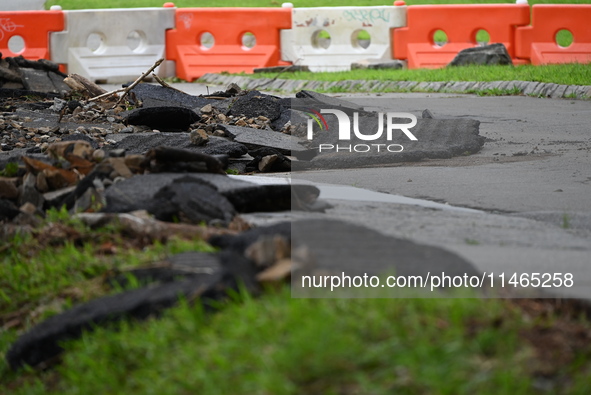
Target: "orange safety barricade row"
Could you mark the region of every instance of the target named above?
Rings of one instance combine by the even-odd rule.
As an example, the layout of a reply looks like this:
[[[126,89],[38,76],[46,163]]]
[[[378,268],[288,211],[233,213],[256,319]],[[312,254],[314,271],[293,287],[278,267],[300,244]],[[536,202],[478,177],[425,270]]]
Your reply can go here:
[[[46,59],[50,59],[49,50],[49,37],[51,32],[63,31],[64,27],[64,15],[62,11],[56,10],[49,11],[22,11],[0,12],[0,51],[3,57],[12,57],[21,55],[30,60]]]
[[[516,26],[528,25],[530,21],[530,7],[526,4],[465,4],[460,5],[428,5],[408,6],[407,11],[407,26],[402,28],[395,28],[393,34],[393,58],[398,59],[408,59],[408,68],[434,68],[446,66],[461,50],[476,46],[476,35],[479,30],[485,30],[490,36],[490,43],[501,43],[505,45],[511,57],[515,59],[515,50],[514,46]],[[447,35],[447,43],[439,47],[433,40],[433,34],[440,29]]]
[[[556,63],[571,63],[575,62],[586,63],[591,62],[591,5],[557,4],[537,4],[532,7],[532,26],[518,28],[516,34],[516,55],[520,58],[530,59],[533,65]],[[561,30],[568,30],[572,35],[573,43],[566,47],[559,46],[556,41],[556,35]]]
[[[178,77],[191,81],[208,72],[252,72],[255,68],[289,64],[280,61],[280,29],[291,29],[292,8],[185,8],[176,10],[176,28],[166,31],[167,60],[176,61],[176,73]]]

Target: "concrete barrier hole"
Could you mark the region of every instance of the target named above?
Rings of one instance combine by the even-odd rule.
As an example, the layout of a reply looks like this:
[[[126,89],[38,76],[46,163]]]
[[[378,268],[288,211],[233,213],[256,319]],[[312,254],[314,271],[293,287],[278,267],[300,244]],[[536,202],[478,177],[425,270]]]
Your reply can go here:
[[[486,30],[482,29],[481,29],[476,32],[475,38],[475,42],[478,44],[482,45],[486,45],[490,43],[490,35]]]
[[[352,44],[354,48],[359,48],[366,49],[370,46],[371,42],[371,35],[365,30],[363,30],[359,29],[354,31],[351,38]]]
[[[201,34],[200,39],[200,44],[203,49],[209,49],[213,47],[215,43],[215,39],[213,35],[209,32],[205,32]]]
[[[24,38],[18,35],[16,35],[11,37],[8,41],[8,49],[15,54],[24,51],[25,47],[25,43]]]
[[[313,33],[312,38],[312,42],[311,42],[313,47],[319,49],[327,49],[330,47],[331,41],[331,37],[329,33],[325,30],[318,30]]]
[[[433,33],[432,40],[434,45],[438,47],[442,47],[446,44],[448,43],[448,38],[446,33],[442,30],[437,30]]]
[[[102,34],[98,33],[91,33],[88,37],[86,43],[87,48],[91,50],[93,52],[98,52],[104,47],[105,43],[105,38]]]
[[[556,33],[555,37],[555,41],[558,46],[564,48],[568,47],[573,44],[574,39],[573,35],[570,31],[565,29],[561,29]]]
[[[247,32],[242,35],[241,40],[243,48],[249,50],[247,49],[252,49],[256,44],[256,37],[253,33],[249,32]]]
[[[134,52],[143,52],[147,46],[147,41],[145,33],[141,31],[136,31],[134,30],[129,33],[126,40],[127,46]]]

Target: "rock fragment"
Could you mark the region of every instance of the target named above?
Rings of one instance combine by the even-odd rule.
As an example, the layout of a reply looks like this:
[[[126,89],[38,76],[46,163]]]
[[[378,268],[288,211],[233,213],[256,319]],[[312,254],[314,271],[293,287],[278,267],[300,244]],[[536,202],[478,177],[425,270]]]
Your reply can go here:
[[[448,66],[480,65],[512,65],[513,63],[511,58],[505,46],[501,42],[493,44],[464,49],[458,53],[454,59],[450,62]]]
[[[208,143],[209,139],[209,137],[205,131],[204,129],[195,129],[191,131],[189,136],[192,144],[198,146],[203,146]]]

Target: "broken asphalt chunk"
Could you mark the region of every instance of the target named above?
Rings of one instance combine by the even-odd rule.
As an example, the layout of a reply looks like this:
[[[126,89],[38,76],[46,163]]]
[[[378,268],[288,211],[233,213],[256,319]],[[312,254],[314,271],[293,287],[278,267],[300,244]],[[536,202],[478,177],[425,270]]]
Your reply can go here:
[[[129,153],[134,154],[144,153],[151,149],[164,145],[170,146],[210,155],[227,155],[231,158],[237,158],[246,154],[248,150],[246,146],[237,142],[233,142],[221,137],[209,136],[209,141],[203,146],[197,146],[192,143],[190,139],[189,133],[139,133],[127,136],[109,135],[108,138],[121,138],[115,146],[124,149]]]
[[[216,174],[202,173],[189,173],[185,174],[171,173],[136,175],[126,180],[116,183],[106,190],[107,205],[104,212],[128,212],[143,208],[143,202],[150,201],[163,188],[179,178],[187,180],[192,178],[213,187],[221,194],[226,197],[239,213],[290,210],[292,206],[292,186],[288,184],[273,184],[261,185],[237,179],[233,177]],[[313,186],[302,185],[299,193],[309,200],[319,196],[319,189]]]
[[[250,91],[245,95],[239,96],[234,102],[228,111],[228,115],[239,116],[245,116],[248,118],[255,118],[261,116],[265,117],[272,121],[278,118],[281,112],[281,106],[279,98],[256,91]]]
[[[164,86],[145,83],[140,83],[131,90],[137,102],[141,102],[142,108],[157,107],[164,107],[168,106],[183,107],[190,109],[194,109],[202,107],[214,101],[214,100],[196,96],[190,95],[172,88],[162,87]]]
[[[236,212],[232,204],[212,186],[197,179],[185,177],[176,179],[170,184],[164,187],[157,192],[152,200],[148,201],[142,202],[142,208],[146,209],[149,213],[154,215],[156,219],[169,222],[175,222],[180,221],[186,223],[198,224],[203,223],[209,224],[213,221],[221,221],[222,224],[227,225],[231,222]]]
[[[17,339],[6,354],[6,359],[11,368],[15,370],[25,365],[35,366],[60,354],[64,350],[60,345],[63,341],[80,337],[84,331],[91,331],[97,326],[101,326],[131,318],[143,320],[177,304],[180,298],[187,300],[194,300],[199,297],[219,297],[220,292],[216,287],[224,277],[220,271],[213,274],[206,274],[186,280],[162,284],[154,287],[142,288],[96,299],[77,306],[60,314],[53,316],[39,324]]]
[[[302,145],[303,141],[297,137],[277,132],[230,125],[220,125],[217,126],[226,132],[234,142],[240,143],[250,148],[271,148],[276,150],[285,155],[292,155],[298,157],[309,157],[311,150]]]
[[[164,146],[160,146],[149,151],[146,155],[148,159],[156,162],[156,167],[168,164],[177,164],[182,163],[193,164],[195,165],[187,168],[189,171],[214,173],[221,174],[225,174],[224,169],[227,165],[225,163],[225,158],[204,154],[183,149],[168,147]]]
[[[163,132],[170,132],[187,131],[192,123],[198,122],[200,118],[198,114],[192,110],[182,107],[162,106],[164,107],[157,107],[141,108],[130,111],[126,116],[126,123],[130,125],[144,125],[156,130]]]

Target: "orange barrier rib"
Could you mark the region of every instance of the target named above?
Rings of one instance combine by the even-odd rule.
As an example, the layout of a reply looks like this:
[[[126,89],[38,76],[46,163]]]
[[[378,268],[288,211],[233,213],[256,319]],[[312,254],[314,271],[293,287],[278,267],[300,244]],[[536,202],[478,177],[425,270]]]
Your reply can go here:
[[[280,29],[291,29],[292,8],[185,8],[176,10],[176,28],[166,31],[167,60],[176,61],[176,72],[178,77],[191,81],[208,72],[253,72],[253,68],[290,64],[280,61]]]
[[[518,28],[516,34],[516,55],[520,58],[530,59],[533,65],[557,63],[571,63],[575,62],[586,63],[591,62],[591,5],[557,4],[537,4],[532,7],[532,26]],[[569,30],[573,37],[573,43],[567,47],[561,47],[556,42],[556,34],[561,30]]]
[[[530,10],[528,4],[473,4],[471,5],[428,5],[408,6],[407,11],[407,26],[403,28],[395,28],[393,34],[393,57],[397,59],[408,59],[408,68],[436,68],[445,66],[455,57],[458,52],[464,49],[476,46],[476,35],[479,30],[484,30],[488,32],[490,37],[490,43],[501,43],[505,45],[511,57],[515,58],[514,45],[516,25],[528,25]],[[446,45],[438,46],[433,39],[433,35],[438,29],[445,32],[448,39]]]
[[[64,16],[62,11],[53,10],[51,11],[22,11],[0,12],[0,51],[3,57],[16,56],[21,55],[28,59],[34,60],[43,59],[50,59],[49,50],[49,37],[50,33],[64,30]],[[23,41],[25,46],[20,50],[12,51],[11,48],[22,46]]]

